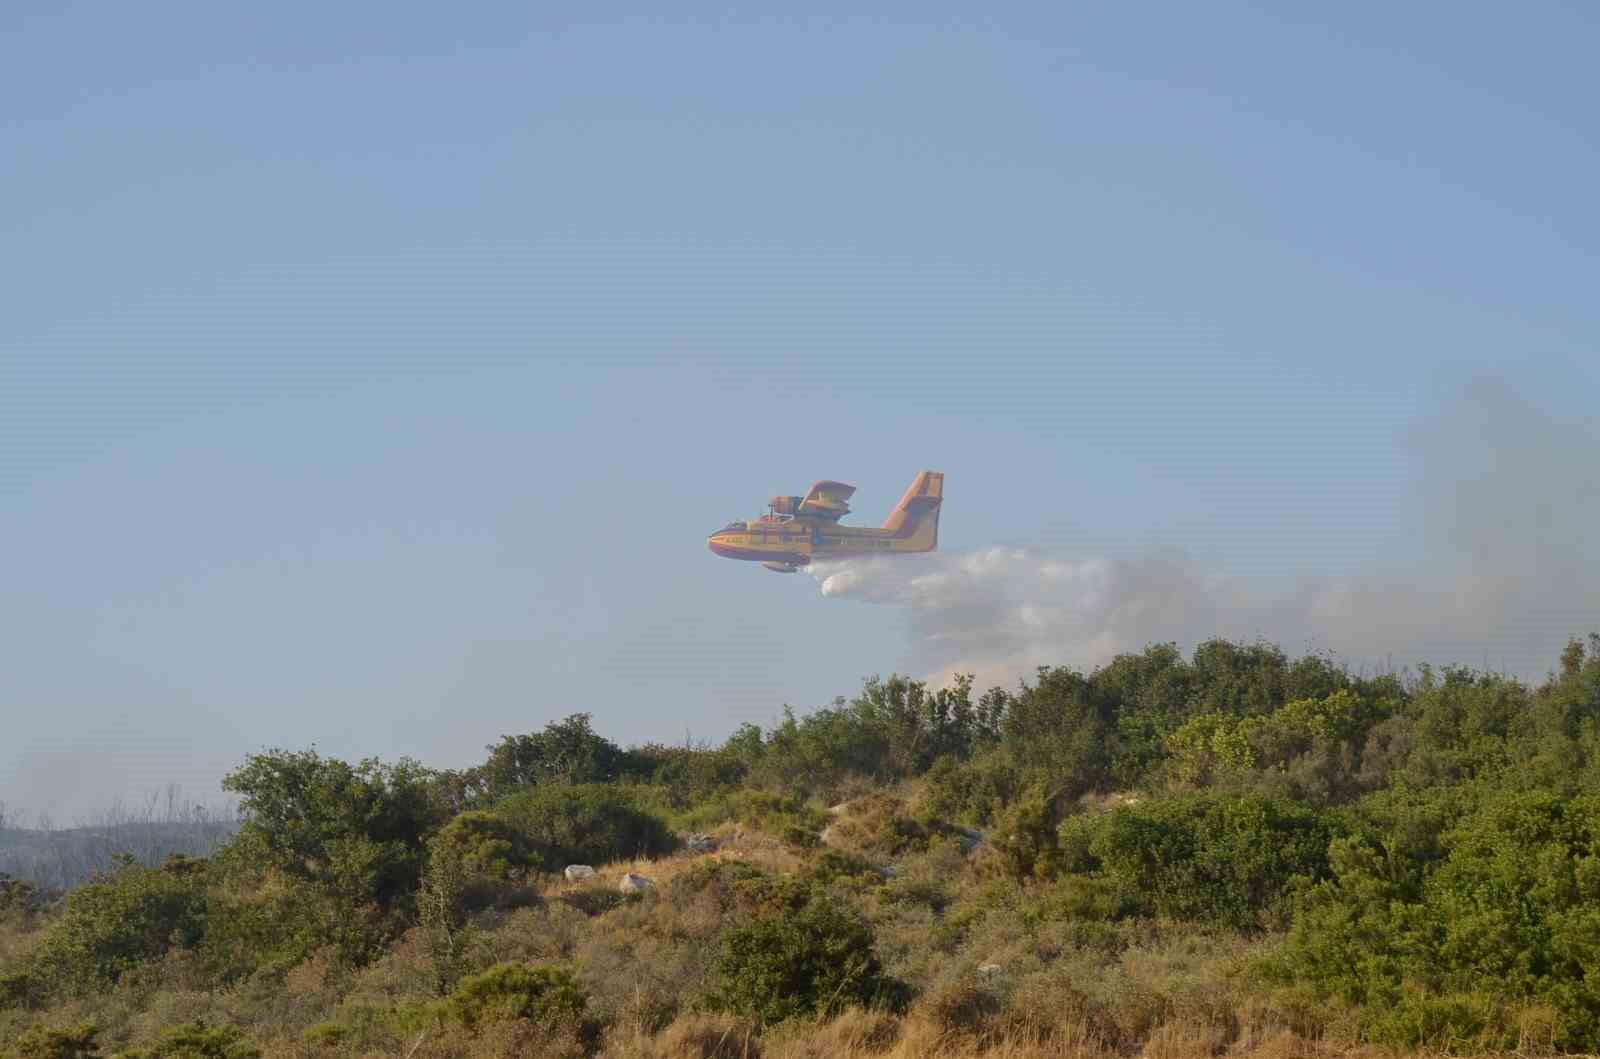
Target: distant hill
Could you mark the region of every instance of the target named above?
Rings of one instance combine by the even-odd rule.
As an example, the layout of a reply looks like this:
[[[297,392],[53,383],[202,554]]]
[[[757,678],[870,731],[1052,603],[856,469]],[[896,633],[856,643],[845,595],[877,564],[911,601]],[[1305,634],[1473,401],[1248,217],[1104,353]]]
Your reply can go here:
[[[81,884],[96,872],[110,868],[117,854],[127,854],[148,865],[157,865],[173,854],[207,856],[230,838],[239,827],[236,817],[191,812],[184,820],[124,820],[71,828],[49,829],[0,828],[0,873],[34,882],[48,889],[65,890]]]

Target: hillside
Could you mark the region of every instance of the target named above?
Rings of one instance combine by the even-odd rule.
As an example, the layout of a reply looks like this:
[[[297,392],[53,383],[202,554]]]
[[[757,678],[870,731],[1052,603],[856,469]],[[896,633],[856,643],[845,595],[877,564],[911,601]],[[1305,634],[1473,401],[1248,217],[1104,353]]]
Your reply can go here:
[[[622,746],[596,733],[584,713],[495,743],[480,766],[460,771],[278,750],[249,757],[225,782],[245,812],[239,833],[208,857],[176,856],[155,867],[126,860],[60,900],[15,879],[0,882],[0,1042],[2,1056],[800,1056],[1287,1055],[1429,1050],[1536,1053],[1600,1050],[1600,637],[1570,644],[1543,683],[1454,668],[1368,675],[1262,644],[1204,643],[1189,657],[1161,644],[1088,673],[1048,668],[1014,691],[869,679],[853,699],[706,747]]]

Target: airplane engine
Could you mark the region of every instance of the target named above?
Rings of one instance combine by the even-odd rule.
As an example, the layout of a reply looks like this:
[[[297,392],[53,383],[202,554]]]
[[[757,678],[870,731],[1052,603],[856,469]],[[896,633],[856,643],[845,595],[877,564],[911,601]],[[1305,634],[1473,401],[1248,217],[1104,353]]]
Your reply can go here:
[[[777,496],[770,499],[770,506],[773,513],[779,515],[792,515],[796,514],[803,498],[798,496]]]

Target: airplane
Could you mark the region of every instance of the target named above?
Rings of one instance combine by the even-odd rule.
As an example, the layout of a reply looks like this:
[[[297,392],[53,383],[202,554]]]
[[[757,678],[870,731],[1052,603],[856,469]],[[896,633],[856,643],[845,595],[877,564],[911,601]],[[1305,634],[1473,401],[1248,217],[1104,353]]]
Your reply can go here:
[[[941,472],[921,471],[880,529],[839,525],[839,521],[850,510],[847,502],[856,487],[828,479],[814,484],[804,496],[778,496],[771,499],[768,512],[757,520],[734,520],[707,538],[711,552],[727,558],[760,562],[766,569],[791,574],[812,561],[873,555],[892,555],[927,552],[936,548],[944,476]]]

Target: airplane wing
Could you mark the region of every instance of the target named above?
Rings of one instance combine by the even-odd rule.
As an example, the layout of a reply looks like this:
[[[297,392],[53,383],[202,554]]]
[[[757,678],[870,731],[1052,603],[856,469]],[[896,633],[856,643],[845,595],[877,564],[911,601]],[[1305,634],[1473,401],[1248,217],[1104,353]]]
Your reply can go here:
[[[844,515],[849,513],[848,499],[854,494],[855,487],[840,482],[824,480],[813,484],[799,506],[798,513],[804,515],[836,521]]]

